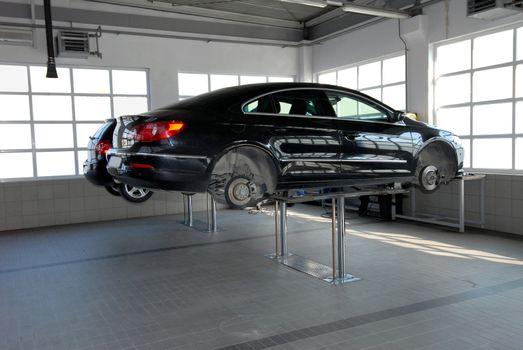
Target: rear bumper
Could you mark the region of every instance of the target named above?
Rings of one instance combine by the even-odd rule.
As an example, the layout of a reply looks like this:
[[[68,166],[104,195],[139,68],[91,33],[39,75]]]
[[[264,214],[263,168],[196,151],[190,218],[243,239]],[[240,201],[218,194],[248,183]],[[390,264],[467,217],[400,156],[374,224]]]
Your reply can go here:
[[[208,161],[206,157],[150,154],[142,154],[119,152],[114,150],[108,153],[108,164],[107,169],[109,174],[121,182],[138,187],[171,191],[202,192],[207,192],[208,179],[206,175]]]
[[[85,161],[83,165],[83,172],[86,179],[93,184],[99,186],[111,186],[115,185],[113,177],[109,174],[106,168],[106,162],[104,161],[101,162],[97,161]]]

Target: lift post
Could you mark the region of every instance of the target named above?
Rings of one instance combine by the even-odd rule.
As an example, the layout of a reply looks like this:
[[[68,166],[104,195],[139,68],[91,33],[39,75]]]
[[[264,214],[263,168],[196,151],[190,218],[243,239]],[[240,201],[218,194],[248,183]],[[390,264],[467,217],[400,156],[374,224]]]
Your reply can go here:
[[[361,280],[351,275],[346,272],[346,246],[345,241],[346,231],[345,208],[345,198],[351,198],[363,196],[380,195],[394,195],[409,192],[400,188],[395,187],[390,189],[378,189],[358,191],[338,192],[311,194],[303,196],[273,196],[272,198],[275,202],[274,210],[275,224],[275,253],[266,256],[296,270],[300,271],[320,279],[331,284],[341,284]],[[330,267],[300,256],[288,252],[287,235],[287,203],[300,203],[323,199],[330,199],[332,204],[332,214],[331,221],[332,237],[332,266]]]
[[[207,205],[207,229],[201,229],[201,231],[205,231],[209,232],[214,233],[218,232],[217,219],[217,213],[216,202],[211,194],[207,193],[206,197]],[[193,203],[192,198],[195,193],[182,193],[183,200],[184,206],[184,217],[183,224],[189,227],[193,228],[195,223],[193,219]]]
[[[184,206],[184,225],[188,226],[189,227],[193,227],[193,212],[192,199],[193,193],[182,193]]]

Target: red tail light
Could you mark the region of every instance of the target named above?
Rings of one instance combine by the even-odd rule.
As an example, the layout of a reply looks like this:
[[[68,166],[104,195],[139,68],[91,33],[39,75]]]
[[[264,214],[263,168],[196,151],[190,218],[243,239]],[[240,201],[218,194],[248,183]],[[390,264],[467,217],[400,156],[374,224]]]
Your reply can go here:
[[[96,144],[95,149],[96,154],[100,154],[101,155],[106,154],[108,150],[112,147],[112,145],[111,141],[107,140],[101,140]]]
[[[150,165],[151,164],[139,163],[130,163],[129,165],[130,167],[146,169],[154,169],[154,166]]]
[[[180,133],[184,127],[184,123],[180,121],[158,121],[156,122],[149,122],[141,124],[134,126],[132,132],[131,137],[138,142],[151,142],[172,137]]]

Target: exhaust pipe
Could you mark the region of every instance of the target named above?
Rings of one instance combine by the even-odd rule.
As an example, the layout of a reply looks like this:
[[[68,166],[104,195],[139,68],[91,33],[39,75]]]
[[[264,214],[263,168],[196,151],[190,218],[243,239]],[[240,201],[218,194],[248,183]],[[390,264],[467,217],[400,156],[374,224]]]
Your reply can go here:
[[[58,78],[55,59],[53,37],[52,19],[51,14],[51,5],[50,0],[44,0],[44,11],[45,21],[46,37],[48,58],[47,65],[47,71],[46,78]]]

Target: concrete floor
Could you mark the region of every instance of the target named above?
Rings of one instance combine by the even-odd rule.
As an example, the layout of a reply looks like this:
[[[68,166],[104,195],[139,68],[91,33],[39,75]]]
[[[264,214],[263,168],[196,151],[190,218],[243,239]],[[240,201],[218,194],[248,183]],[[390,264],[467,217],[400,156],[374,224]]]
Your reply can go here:
[[[180,225],[181,216],[165,216],[0,233],[0,349],[274,349],[523,349],[523,241],[470,232],[462,234],[443,229],[404,222],[390,223],[349,215],[348,272],[363,279],[351,284],[333,286],[263,257],[274,250],[273,217],[268,213],[250,214],[245,211],[219,211],[220,233],[208,234]],[[290,251],[326,264],[330,262],[330,223],[319,216],[322,208],[300,205],[290,209],[289,228]]]

